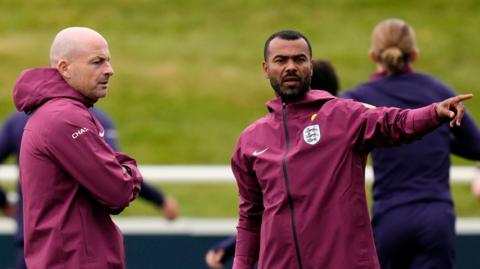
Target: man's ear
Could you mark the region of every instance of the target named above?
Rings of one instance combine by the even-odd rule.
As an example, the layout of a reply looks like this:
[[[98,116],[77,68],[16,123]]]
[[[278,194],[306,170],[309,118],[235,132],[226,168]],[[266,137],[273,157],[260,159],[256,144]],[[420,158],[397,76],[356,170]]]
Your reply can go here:
[[[266,79],[270,79],[268,72],[269,70],[268,64],[264,61],[262,63],[263,73],[264,71],[264,76]]]
[[[68,79],[71,77],[70,72],[70,65],[68,61],[64,59],[60,59],[57,63],[56,68],[62,76],[63,77],[66,79]]]

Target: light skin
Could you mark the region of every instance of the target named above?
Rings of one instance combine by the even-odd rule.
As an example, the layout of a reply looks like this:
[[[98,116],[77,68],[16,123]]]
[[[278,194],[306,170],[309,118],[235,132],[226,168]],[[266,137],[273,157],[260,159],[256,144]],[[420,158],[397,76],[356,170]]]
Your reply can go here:
[[[162,209],[163,213],[165,218],[169,220],[175,220],[179,215],[180,214],[178,206],[176,200],[172,197],[166,197],[163,205],[161,209]]]
[[[51,67],[56,68],[69,85],[86,97],[94,101],[107,96],[108,85],[109,79],[114,73],[110,60],[110,54],[107,41],[98,33],[91,29],[83,27],[70,27],[59,32],[52,44],[50,54]],[[168,220],[175,220],[180,214],[176,200],[171,197],[166,197],[161,209]],[[127,170],[123,167],[125,174]]]
[[[476,197],[480,199],[480,162],[477,162],[477,166],[475,169],[475,173],[473,177],[473,181],[471,186],[472,194]]]
[[[480,163],[477,162],[477,166],[474,173],[474,178],[471,185],[471,191],[474,196],[478,198],[480,198]]]
[[[222,250],[209,250],[206,255],[205,257],[205,261],[207,265],[210,269],[222,269],[223,267],[223,263],[222,265],[221,260],[224,255],[224,251]]]
[[[307,43],[304,39],[290,40],[281,39],[277,37],[272,40],[268,47],[268,56],[266,61],[263,61],[262,65],[265,78],[270,80],[271,84],[274,89],[277,96],[280,96],[293,99],[303,96],[309,87],[313,69],[312,61]]]
[[[68,84],[84,96],[95,102],[100,98],[104,98],[107,94],[109,79],[114,73],[110,60],[110,54],[107,41],[98,33],[88,28],[78,27],[73,27],[62,30],[57,36],[52,44],[51,55],[51,63],[52,67],[56,68]]]

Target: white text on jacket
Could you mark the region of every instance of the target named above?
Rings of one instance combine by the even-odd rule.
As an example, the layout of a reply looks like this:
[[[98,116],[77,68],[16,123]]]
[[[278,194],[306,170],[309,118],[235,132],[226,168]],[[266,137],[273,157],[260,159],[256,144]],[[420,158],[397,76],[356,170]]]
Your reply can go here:
[[[72,138],[75,139],[81,135],[87,132],[89,130],[86,128],[80,128],[80,129],[73,133],[72,134]]]

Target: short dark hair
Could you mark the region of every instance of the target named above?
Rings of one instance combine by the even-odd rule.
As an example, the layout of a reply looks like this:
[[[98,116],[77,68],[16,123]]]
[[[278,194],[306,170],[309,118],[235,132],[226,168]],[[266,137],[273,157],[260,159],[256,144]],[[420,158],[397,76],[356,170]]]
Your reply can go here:
[[[335,70],[333,66],[330,61],[317,59],[312,61],[313,65],[313,70],[310,88],[320,90],[324,90],[330,93],[335,96],[336,96],[340,86],[338,78]]]
[[[312,58],[312,50],[311,45],[308,39],[301,33],[297,31],[291,30],[281,30],[281,31],[274,33],[269,37],[265,43],[264,48],[264,60],[267,61],[268,57],[268,51],[270,42],[274,39],[278,37],[278,38],[286,40],[291,40],[304,39],[308,45],[309,53],[310,58]]]

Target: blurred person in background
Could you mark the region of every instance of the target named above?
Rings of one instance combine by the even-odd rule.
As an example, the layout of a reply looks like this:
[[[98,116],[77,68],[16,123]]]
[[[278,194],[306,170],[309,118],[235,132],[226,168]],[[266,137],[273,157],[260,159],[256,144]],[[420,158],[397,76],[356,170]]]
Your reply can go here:
[[[326,91],[332,95],[336,96],[340,88],[340,85],[336,71],[330,61],[319,59],[312,60],[312,67],[313,69],[310,87],[313,90],[322,90]],[[233,258],[235,250],[236,236],[231,236],[219,242],[210,248],[206,254],[205,259],[207,266],[212,269],[220,269],[224,267],[226,262],[227,263]]]
[[[111,214],[118,214],[138,196],[143,181],[134,159],[121,152],[114,152],[104,139],[105,131],[98,121],[87,109],[107,95],[109,79],[113,74],[108,43],[104,37],[92,29],[83,27],[71,27],[62,30],[55,36],[50,49],[50,68],[35,68],[24,70],[16,81],[13,91],[14,103],[18,111],[30,114],[22,135],[19,158],[20,181],[22,194],[24,225],[24,251],[27,268],[32,269],[59,268],[101,268],[124,269],[126,265],[124,242],[122,234],[111,218]]]
[[[312,71],[312,53],[310,43],[304,35],[295,31],[286,30],[271,34],[264,46],[263,74],[270,83],[277,97],[267,102],[268,114],[247,127],[240,135],[231,160],[232,170],[237,182],[239,197],[239,216],[233,269],[251,269],[258,262],[258,268],[272,268],[307,269],[326,268],[347,269],[364,268],[375,269],[380,268],[375,248],[365,193],[365,166],[369,151],[375,146],[391,146],[413,141],[449,121],[451,125],[460,124],[463,113],[462,101],[472,98],[472,94],[458,96],[414,110],[404,110],[396,108],[376,108],[356,101],[337,98],[327,92],[310,90]]]
[[[471,188],[472,193],[475,197],[480,198],[480,162],[477,162],[475,167],[474,174],[474,179],[472,183]]]
[[[340,82],[336,71],[334,67],[330,61],[326,60],[319,59],[315,59],[311,61],[313,70],[312,75],[310,87],[313,90],[322,90],[326,91],[332,95],[336,97],[340,88]]]
[[[375,243],[382,269],[418,269],[423,268],[450,269],[455,267],[455,216],[449,181],[450,153],[469,159],[476,160],[480,159],[480,133],[473,119],[466,112],[460,126],[456,125],[450,128],[446,125],[441,126],[421,139],[410,144],[394,148],[374,148],[371,155],[374,171],[372,221]],[[368,82],[362,84],[353,89],[341,94],[341,98],[349,98],[379,107],[397,107],[405,109],[414,109],[455,96],[455,92],[448,86],[431,76],[414,70],[411,65],[418,59],[419,51],[416,45],[414,29],[404,21],[399,19],[388,19],[381,22],[374,28],[369,56],[376,66],[376,71]]]

